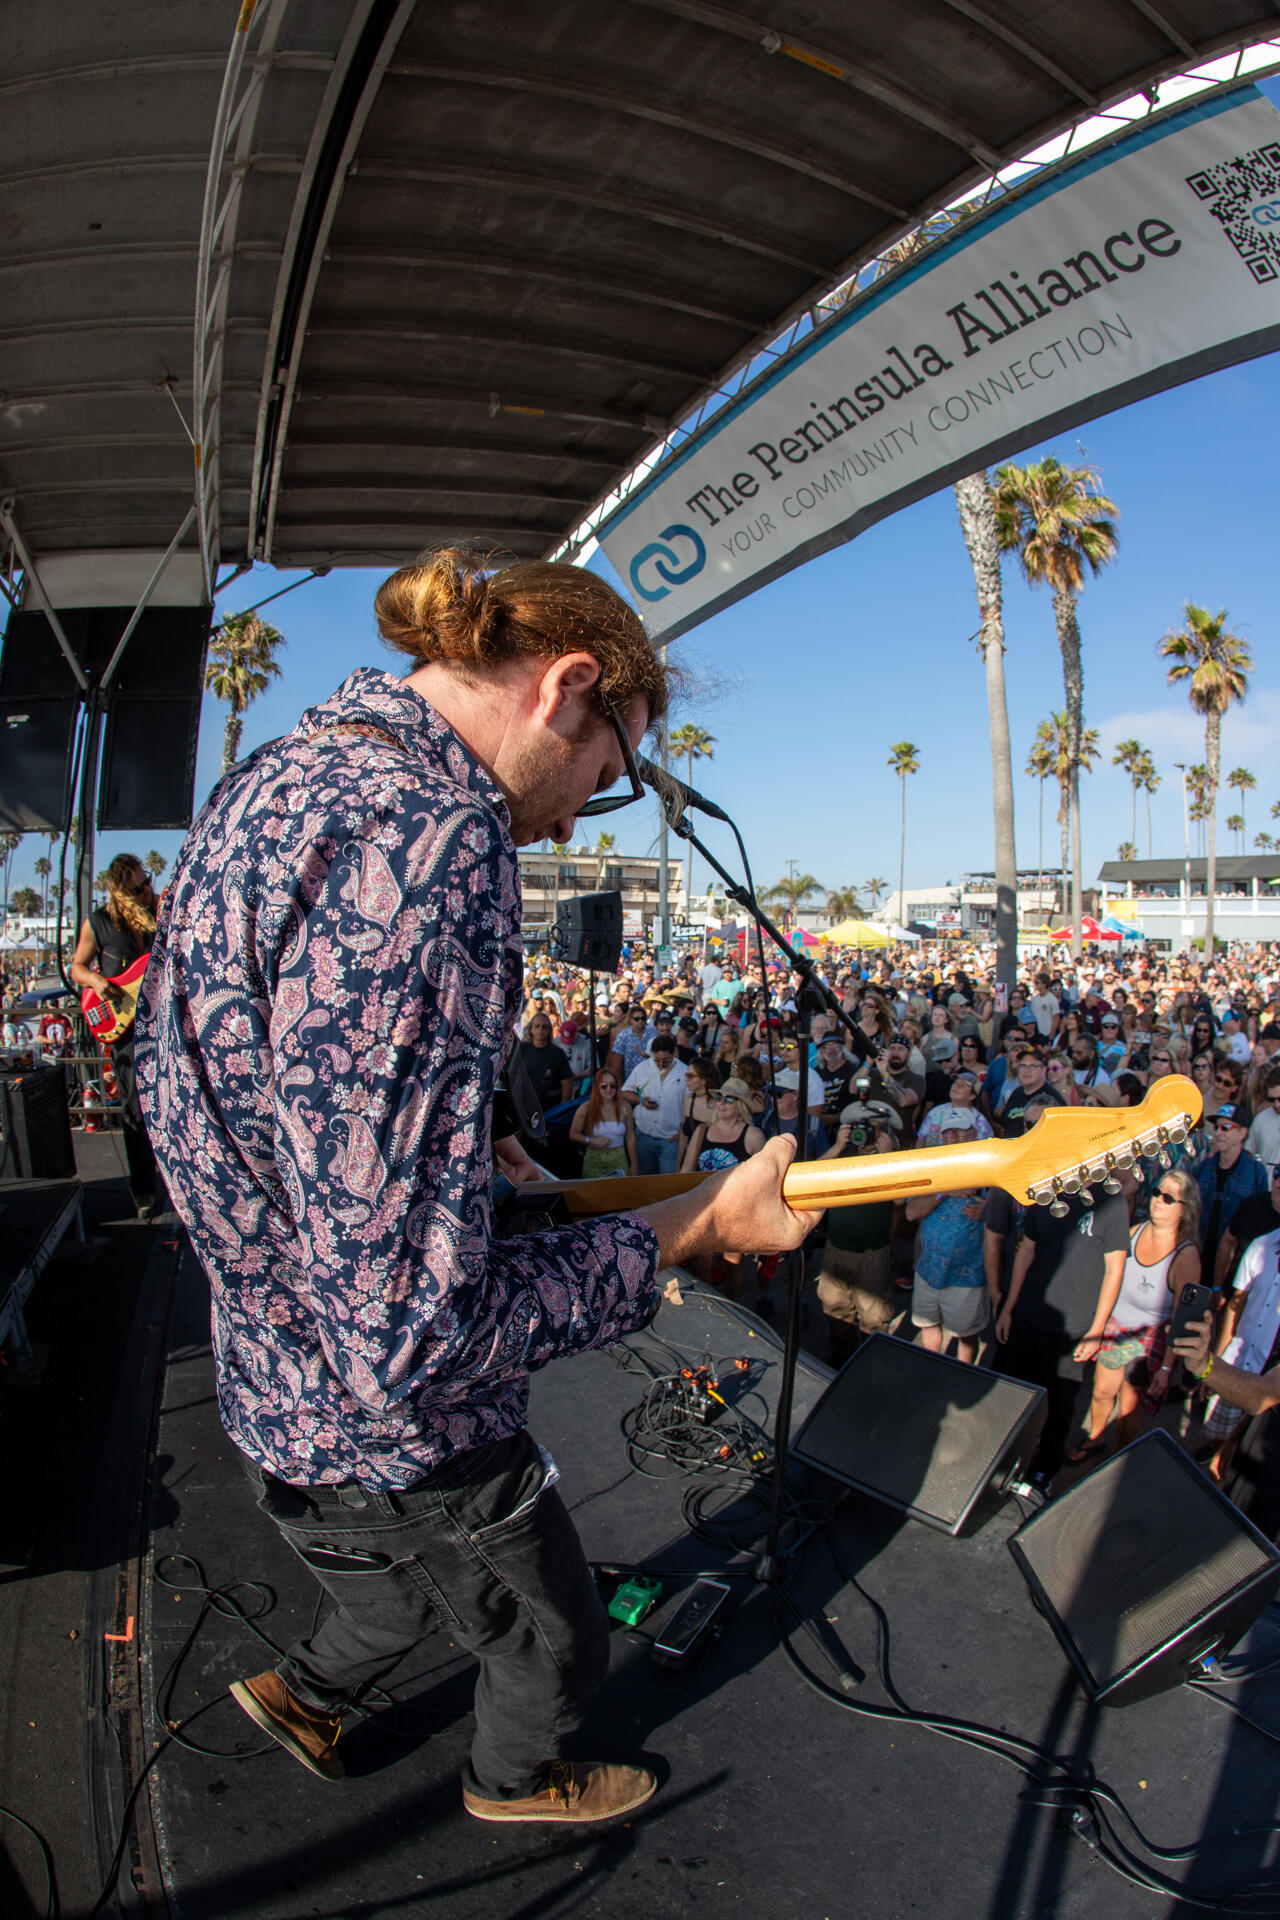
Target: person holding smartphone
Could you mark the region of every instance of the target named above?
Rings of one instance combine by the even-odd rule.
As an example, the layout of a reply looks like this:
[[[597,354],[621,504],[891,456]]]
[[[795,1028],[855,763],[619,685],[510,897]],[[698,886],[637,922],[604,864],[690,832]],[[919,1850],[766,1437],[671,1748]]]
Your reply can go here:
[[[1163,1171],[1151,1195],[1151,1218],[1133,1229],[1119,1294],[1096,1354],[1091,1392],[1089,1424],[1084,1440],[1065,1455],[1069,1464],[1079,1464],[1109,1449],[1107,1435],[1114,1412],[1115,1424],[1109,1450],[1116,1451],[1135,1435],[1144,1395],[1152,1410],[1167,1397],[1174,1361],[1166,1346],[1171,1315],[1185,1285],[1199,1281],[1201,1268],[1199,1249],[1199,1190],[1193,1174],[1180,1167]]]

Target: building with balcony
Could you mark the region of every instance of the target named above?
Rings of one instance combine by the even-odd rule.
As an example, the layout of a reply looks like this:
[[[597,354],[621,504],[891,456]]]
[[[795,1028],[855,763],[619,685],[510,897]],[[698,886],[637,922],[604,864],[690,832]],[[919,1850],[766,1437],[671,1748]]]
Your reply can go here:
[[[1170,860],[1108,861],[1099,870],[1099,916],[1112,913],[1135,926],[1148,940],[1178,950],[1205,933],[1207,860],[1182,858]],[[1244,856],[1220,855],[1215,862],[1214,923],[1216,938],[1247,942],[1280,941],[1280,851]]]
[[[548,848],[522,848],[518,854],[524,901],[523,925],[526,933],[554,923],[559,905],[572,896],[616,889],[621,891],[625,932],[634,936],[647,931],[659,912],[660,859],[655,855],[634,856],[612,851],[604,855],[593,851],[570,852],[558,856]],[[668,861],[669,914],[673,922],[685,922],[687,911],[683,863],[678,859]]]

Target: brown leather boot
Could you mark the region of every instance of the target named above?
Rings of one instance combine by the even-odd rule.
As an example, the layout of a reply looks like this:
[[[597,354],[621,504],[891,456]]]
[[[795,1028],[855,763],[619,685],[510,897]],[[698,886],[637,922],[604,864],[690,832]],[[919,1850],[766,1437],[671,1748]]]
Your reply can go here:
[[[334,1781],[344,1777],[344,1769],[336,1751],[341,1721],[340,1716],[330,1716],[296,1699],[273,1669],[252,1678],[231,1683],[229,1692],[250,1718],[307,1768],[323,1778]]]
[[[521,1799],[486,1799],[463,1787],[464,1808],[477,1819],[495,1822],[547,1822],[570,1824],[602,1822],[632,1811],[646,1802],[656,1790],[656,1777],[646,1769],[610,1763],[570,1762],[558,1760],[551,1763],[547,1785],[537,1793]]]

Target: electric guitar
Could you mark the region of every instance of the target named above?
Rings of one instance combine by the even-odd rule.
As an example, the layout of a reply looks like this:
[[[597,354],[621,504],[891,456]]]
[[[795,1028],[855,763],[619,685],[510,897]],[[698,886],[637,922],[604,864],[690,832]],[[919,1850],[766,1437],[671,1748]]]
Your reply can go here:
[[[1093,1203],[1092,1187],[1118,1192],[1117,1174],[1134,1166],[1139,1157],[1168,1160],[1168,1149],[1184,1141],[1204,1110],[1201,1093],[1190,1079],[1172,1074],[1157,1081],[1137,1108],[1087,1107],[1047,1109],[1029,1132],[1019,1139],[990,1139],[861,1157],[816,1160],[790,1166],[783,1180],[783,1197],[792,1208],[814,1212],[830,1206],[895,1201],[988,1186],[999,1186],[1017,1202],[1045,1206],[1058,1218],[1067,1212],[1067,1197],[1079,1194],[1086,1206]],[[667,1176],[609,1177],[578,1182],[522,1183],[516,1190],[521,1199],[560,1195],[575,1218],[633,1210],[691,1190],[713,1175],[696,1172]]]
[[[83,989],[81,996],[81,1009],[88,1026],[101,1044],[115,1043],[129,1030],[135,1019],[138,995],[150,958],[149,951],[137,959],[121,974],[112,978],[110,983],[119,989],[123,997],[118,1002],[101,995],[92,988]]]

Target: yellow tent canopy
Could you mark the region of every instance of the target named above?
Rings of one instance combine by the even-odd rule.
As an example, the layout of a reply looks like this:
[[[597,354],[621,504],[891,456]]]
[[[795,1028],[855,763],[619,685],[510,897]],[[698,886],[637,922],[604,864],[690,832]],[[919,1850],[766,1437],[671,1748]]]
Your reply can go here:
[[[850,918],[821,935],[822,939],[841,945],[849,945],[867,948],[881,948],[889,946],[889,937],[885,928],[859,919]]]

